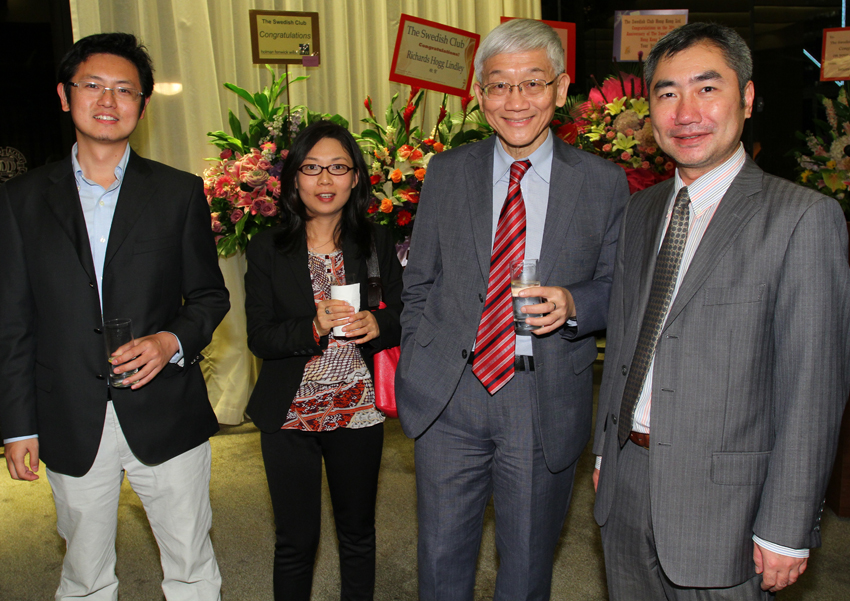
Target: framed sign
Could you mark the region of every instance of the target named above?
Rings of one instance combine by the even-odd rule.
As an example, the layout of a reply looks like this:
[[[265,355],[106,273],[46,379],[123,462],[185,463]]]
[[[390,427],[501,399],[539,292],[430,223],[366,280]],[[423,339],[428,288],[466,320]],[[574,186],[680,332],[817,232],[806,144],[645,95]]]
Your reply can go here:
[[[401,14],[389,79],[396,82],[458,96],[468,96],[473,74],[473,61],[480,39],[478,34],[451,27],[405,14]]]
[[[688,22],[688,9],[671,9],[667,10],[615,11],[614,28],[614,56],[619,61],[638,61],[641,56],[645,60],[651,49],[664,35]]]
[[[850,80],[850,28],[824,28],[820,81],[837,81]]]
[[[251,32],[253,64],[304,64],[308,66],[318,66],[320,49],[319,26],[319,14],[315,12],[304,12],[249,10],[249,17]]]
[[[556,21],[540,20],[542,22],[552,27],[558,34],[561,39],[565,54],[565,69],[570,78],[571,82],[575,83],[575,67],[576,45],[576,25],[572,23]],[[517,17],[508,17],[502,16],[500,22],[503,23]]]

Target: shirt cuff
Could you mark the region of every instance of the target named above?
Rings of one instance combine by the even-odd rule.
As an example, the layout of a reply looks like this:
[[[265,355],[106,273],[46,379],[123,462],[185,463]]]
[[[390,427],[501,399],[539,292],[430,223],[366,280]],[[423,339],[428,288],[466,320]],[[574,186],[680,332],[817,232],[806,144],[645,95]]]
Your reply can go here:
[[[177,336],[171,332],[167,331],[157,332],[160,333],[167,333],[172,335],[177,340],[179,349],[178,348],[178,352],[173,355],[169,362],[170,363],[177,363],[181,366],[183,366],[182,362],[184,354],[182,344]]]
[[[595,469],[597,469],[597,470],[601,468],[602,458],[602,456],[596,456],[595,465]]]
[[[809,558],[810,549],[795,549],[782,546],[762,539],[755,535],[753,535],[752,540],[760,546],[768,550],[781,555],[797,558]]]
[[[16,437],[12,438],[4,439],[3,441],[4,445],[10,443],[34,438],[37,439],[39,435],[35,434],[37,435],[32,435]]]

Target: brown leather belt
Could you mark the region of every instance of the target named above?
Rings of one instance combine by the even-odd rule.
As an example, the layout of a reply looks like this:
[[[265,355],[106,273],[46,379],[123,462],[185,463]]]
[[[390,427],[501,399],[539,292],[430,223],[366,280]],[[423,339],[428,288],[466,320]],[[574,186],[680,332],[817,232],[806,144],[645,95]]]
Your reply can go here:
[[[633,443],[645,449],[649,449],[650,435],[649,433],[642,433],[634,431],[631,431],[629,438]]]

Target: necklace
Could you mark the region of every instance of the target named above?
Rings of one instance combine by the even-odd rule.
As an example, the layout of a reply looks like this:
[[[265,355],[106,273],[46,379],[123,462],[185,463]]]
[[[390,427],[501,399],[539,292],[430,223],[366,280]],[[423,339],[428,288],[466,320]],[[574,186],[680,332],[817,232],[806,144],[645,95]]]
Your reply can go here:
[[[334,243],[334,239],[331,239],[320,245],[316,246],[311,246],[313,247],[308,246],[308,250],[312,252],[316,253],[321,249],[322,249],[326,247],[330,244]]]

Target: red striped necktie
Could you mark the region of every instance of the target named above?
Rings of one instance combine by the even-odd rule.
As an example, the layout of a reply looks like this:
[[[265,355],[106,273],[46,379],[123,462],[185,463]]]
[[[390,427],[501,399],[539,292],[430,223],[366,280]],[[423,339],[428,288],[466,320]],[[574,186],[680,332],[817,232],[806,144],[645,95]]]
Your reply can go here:
[[[514,377],[515,336],[511,300],[509,263],[513,260],[525,258],[526,213],[520,185],[520,181],[532,164],[529,160],[514,162],[511,167],[508,194],[500,213],[492,254],[488,288],[484,309],[476,338],[473,365],[473,372],[492,396]]]

